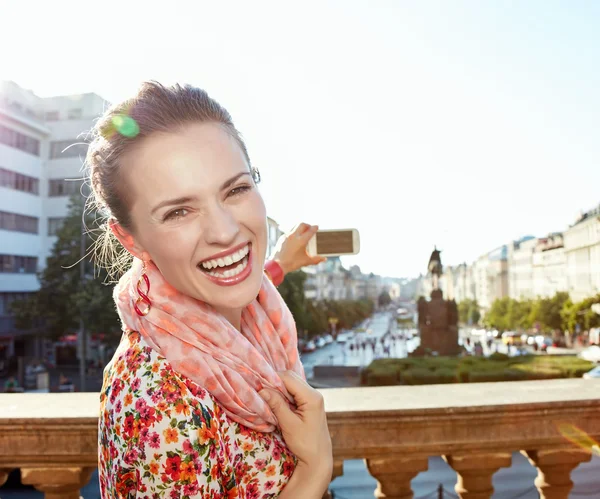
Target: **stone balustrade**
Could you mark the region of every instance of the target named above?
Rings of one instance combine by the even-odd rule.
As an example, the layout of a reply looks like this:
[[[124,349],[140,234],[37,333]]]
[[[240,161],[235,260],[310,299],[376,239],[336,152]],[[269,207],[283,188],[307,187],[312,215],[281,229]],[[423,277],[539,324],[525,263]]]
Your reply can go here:
[[[521,451],[539,471],[535,483],[543,499],[567,499],[572,486],[570,475],[574,468],[591,458],[591,449],[578,446],[566,439],[559,429],[562,425],[573,425],[595,440],[600,440],[600,385],[596,380],[568,379],[524,382],[335,389],[323,390],[334,449],[334,477],[342,474],[342,462],[346,459],[365,459],[368,470],[379,483],[373,495],[379,498],[412,499],[411,481],[418,473],[427,470],[429,456],[442,456],[457,473],[456,494],[463,499],[484,499],[493,496],[492,476],[500,468],[510,466],[512,451]],[[98,395],[94,393],[67,393],[63,394],[0,394],[0,485],[12,469],[21,468],[22,481],[44,492],[47,499],[79,499],[79,489],[88,481],[97,461],[97,423]]]

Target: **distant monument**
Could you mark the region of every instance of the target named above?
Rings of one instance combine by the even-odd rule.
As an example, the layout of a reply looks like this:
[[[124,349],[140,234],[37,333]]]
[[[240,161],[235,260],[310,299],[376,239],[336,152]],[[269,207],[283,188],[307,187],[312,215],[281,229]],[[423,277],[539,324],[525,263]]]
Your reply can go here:
[[[430,300],[421,297],[418,301],[418,323],[421,342],[419,347],[413,352],[412,356],[422,356],[436,353],[441,356],[451,356],[456,355],[461,351],[458,342],[458,311],[456,302],[452,300],[444,300],[442,291],[439,287],[439,280],[443,272],[440,250],[435,246],[428,263],[428,272],[431,276],[432,282],[432,289]]]

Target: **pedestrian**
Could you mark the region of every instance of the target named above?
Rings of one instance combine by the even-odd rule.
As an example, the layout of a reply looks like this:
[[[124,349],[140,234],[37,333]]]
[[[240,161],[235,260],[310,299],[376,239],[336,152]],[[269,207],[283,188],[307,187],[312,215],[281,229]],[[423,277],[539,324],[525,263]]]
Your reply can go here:
[[[292,315],[276,288],[285,273],[325,260],[307,255],[306,246],[318,228],[304,223],[278,243],[274,258],[265,264],[268,230],[265,205],[257,186],[261,176],[251,165],[247,150],[227,111],[199,88],[176,85],[168,87],[154,82],[145,83],[134,97],[107,110],[94,127],[86,159],[96,207],[108,215],[99,247],[104,255],[119,254],[112,242],[117,240],[132,258],[112,293],[124,332],[119,348],[105,369],[99,420],[99,480],[102,499],[143,496],[151,497],[230,498],[276,496],[282,499],[322,496],[331,480],[333,465],[331,441],[321,395],[306,383],[298,354],[296,328]],[[104,263],[110,267],[124,260],[119,257]]]

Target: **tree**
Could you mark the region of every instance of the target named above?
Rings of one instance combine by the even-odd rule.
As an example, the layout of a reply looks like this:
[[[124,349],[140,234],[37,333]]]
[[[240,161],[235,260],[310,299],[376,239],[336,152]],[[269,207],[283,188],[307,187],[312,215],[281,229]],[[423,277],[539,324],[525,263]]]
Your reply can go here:
[[[384,290],[379,296],[378,299],[378,303],[379,307],[386,307],[391,304],[391,298],[388,292]]]
[[[304,286],[307,276],[303,271],[299,270],[286,275],[283,281],[278,288],[278,290],[291,312],[295,320],[296,324],[298,330],[302,330],[309,329],[310,323],[310,318],[307,312],[306,301],[304,290]]]
[[[458,304],[459,322],[463,324],[477,324],[481,317],[479,310],[479,306],[477,300],[469,299],[465,299]]]
[[[112,297],[112,286],[106,285],[107,275],[105,271],[99,269],[94,276],[94,267],[87,252],[84,262],[84,281],[80,277],[80,254],[84,200],[83,196],[74,196],[70,202],[67,216],[63,225],[57,233],[57,240],[47,261],[45,269],[38,275],[40,290],[24,300],[13,302],[12,309],[17,327],[21,329],[34,329],[40,333],[55,338],[78,330],[80,317],[84,320],[86,332],[120,335],[120,323]],[[85,221],[86,227],[92,227],[94,223],[94,214],[86,213]],[[85,234],[85,249],[90,248],[93,243],[90,233]]]
[[[501,331],[509,330],[508,319],[508,312],[510,299],[505,297],[506,298],[497,299],[493,302],[489,310],[486,314],[483,321],[487,327],[497,329]]]
[[[478,324],[481,318],[481,315],[479,307],[477,300],[473,300],[470,307],[469,312],[470,323],[473,324]]]
[[[566,303],[569,299],[568,293],[564,292],[558,292],[551,298],[538,298],[537,300],[533,301],[530,313],[530,321],[532,326],[538,324],[542,330],[561,330],[562,326],[562,318],[561,313]]]
[[[600,316],[591,310],[592,305],[600,302],[600,294],[595,295],[597,296],[590,297],[578,302],[574,303],[569,299],[564,302],[561,312],[562,326],[565,330],[575,331],[578,324],[582,331],[595,327],[600,327]]]

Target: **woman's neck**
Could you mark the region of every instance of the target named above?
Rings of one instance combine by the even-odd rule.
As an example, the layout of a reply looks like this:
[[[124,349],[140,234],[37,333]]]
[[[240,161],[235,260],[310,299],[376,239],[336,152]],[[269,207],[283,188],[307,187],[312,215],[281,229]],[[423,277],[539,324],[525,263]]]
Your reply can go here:
[[[215,308],[216,311],[224,317],[239,331],[241,331],[241,321],[242,309],[237,309],[223,308],[221,309]]]

